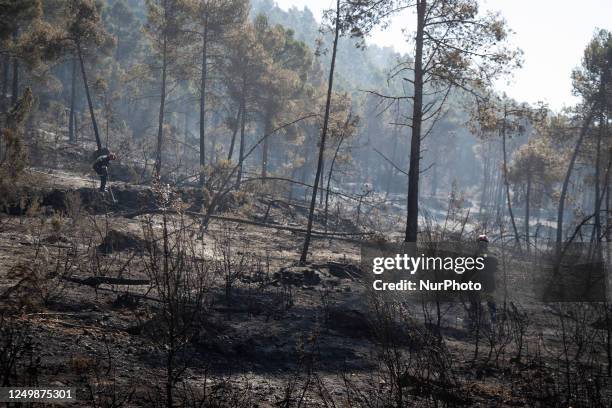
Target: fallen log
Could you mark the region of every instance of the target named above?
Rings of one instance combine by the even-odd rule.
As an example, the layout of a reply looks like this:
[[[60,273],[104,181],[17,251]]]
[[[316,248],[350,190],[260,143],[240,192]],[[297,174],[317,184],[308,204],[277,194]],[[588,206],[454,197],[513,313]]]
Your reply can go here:
[[[239,218],[230,217],[215,215],[210,215],[209,218],[223,221],[239,223],[259,226],[265,228],[271,228],[299,233],[307,233],[306,229],[277,224],[266,223]],[[311,234],[318,236],[328,237],[339,236],[365,236],[375,234],[371,232],[328,232],[312,230]],[[137,216],[149,214],[160,214],[164,211],[160,209],[146,209],[124,214],[123,217],[128,218],[133,218]],[[206,215],[196,212],[188,211],[184,211],[185,214],[195,217],[203,217]],[[171,214],[177,214],[177,212],[173,210],[166,210],[166,213]]]
[[[281,230],[285,230],[298,233],[307,233],[306,229],[296,227],[292,227],[278,224],[273,224],[254,221],[237,218],[213,215],[211,215],[210,218],[224,221],[248,224],[262,227],[267,228],[272,228]],[[323,236],[363,236],[372,235],[372,232],[327,232],[322,231],[312,230],[311,233],[312,235]]]

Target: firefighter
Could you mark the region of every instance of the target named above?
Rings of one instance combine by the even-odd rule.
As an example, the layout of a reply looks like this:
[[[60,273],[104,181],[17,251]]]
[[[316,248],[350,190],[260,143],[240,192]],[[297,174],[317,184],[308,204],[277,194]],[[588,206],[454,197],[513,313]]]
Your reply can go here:
[[[100,155],[96,159],[93,164],[93,168],[100,178],[101,182],[99,190],[101,192],[105,192],[106,188],[106,184],[108,177],[108,167],[110,164],[110,162],[116,160],[116,154],[108,152],[110,153]]]

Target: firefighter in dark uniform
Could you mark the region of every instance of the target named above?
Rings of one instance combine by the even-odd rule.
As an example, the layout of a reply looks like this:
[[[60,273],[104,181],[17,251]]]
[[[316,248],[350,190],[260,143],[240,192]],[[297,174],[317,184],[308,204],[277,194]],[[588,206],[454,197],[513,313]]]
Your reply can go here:
[[[93,168],[100,178],[101,182],[99,190],[101,192],[105,192],[106,183],[108,178],[108,166],[110,165],[110,161],[116,160],[116,154],[110,153],[99,155],[93,163]]]

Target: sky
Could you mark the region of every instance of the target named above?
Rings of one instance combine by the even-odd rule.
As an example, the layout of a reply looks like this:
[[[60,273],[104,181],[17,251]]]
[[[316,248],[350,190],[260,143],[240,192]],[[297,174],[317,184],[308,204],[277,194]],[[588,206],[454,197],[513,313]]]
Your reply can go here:
[[[580,65],[584,48],[593,36],[597,27],[612,30],[612,0],[482,0],[481,8],[500,12],[514,32],[510,39],[511,43],[524,51],[523,67],[515,71],[513,76],[497,83],[497,88],[517,100],[532,103],[541,101],[547,103],[554,111],[575,104],[578,100],[572,93],[571,80],[570,76],[573,69]],[[377,30],[368,41],[381,46],[393,46],[397,51],[411,53],[412,45],[406,42],[402,33],[402,28],[408,27],[413,20],[408,11],[405,15],[397,16],[385,30]],[[323,10],[334,6],[335,0],[276,0],[279,6],[285,10],[293,6],[300,8],[307,6],[319,20]]]

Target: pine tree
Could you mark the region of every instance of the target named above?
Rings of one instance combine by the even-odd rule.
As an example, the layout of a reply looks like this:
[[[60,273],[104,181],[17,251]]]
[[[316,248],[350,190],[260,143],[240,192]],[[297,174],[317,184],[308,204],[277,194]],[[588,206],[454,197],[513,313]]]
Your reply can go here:
[[[5,99],[7,90],[8,80],[9,74],[12,74],[11,95],[11,105],[16,104],[19,96],[20,80],[20,64],[21,60],[29,55],[20,48],[20,42],[23,36],[29,32],[42,15],[42,4],[41,0],[5,0],[0,7],[0,20],[2,23],[0,26],[0,54],[4,61],[4,75],[2,91],[2,97],[0,101],[0,107],[3,112],[6,112],[7,108]]]
[[[98,8],[96,4],[93,0],[67,0],[66,16],[68,16],[66,23],[66,32],[67,48],[77,60],[79,65],[83,82],[96,143],[98,150],[102,150],[102,143],[98,123],[96,119],[94,101],[90,89],[86,66],[86,60],[95,58],[99,50],[110,50],[115,44],[115,39],[106,30],[102,22]]]
[[[185,77],[184,68],[183,53],[187,36],[186,27],[188,19],[189,6],[187,2],[182,0],[147,0],[148,14],[148,20],[146,28],[151,40],[152,46],[157,58],[155,62],[160,64],[159,68],[160,84],[160,99],[157,129],[157,142],[154,174],[157,179],[161,176],[164,134],[164,119],[169,82],[173,77],[180,78]]]
[[[194,32],[198,34],[194,37],[199,40],[196,49],[200,57],[200,75],[197,87],[199,91],[199,139],[200,147],[199,154],[200,176],[200,186],[205,184],[205,174],[204,169],[206,162],[206,104],[207,88],[209,84],[211,67],[219,67],[221,63],[218,58],[210,57],[216,50],[218,54],[225,35],[235,27],[240,26],[245,23],[248,13],[248,2],[244,0],[196,0],[193,5],[192,22],[195,28]]]

